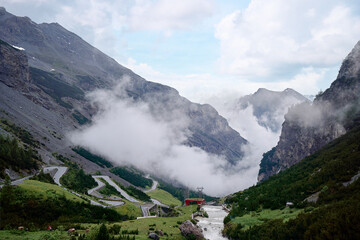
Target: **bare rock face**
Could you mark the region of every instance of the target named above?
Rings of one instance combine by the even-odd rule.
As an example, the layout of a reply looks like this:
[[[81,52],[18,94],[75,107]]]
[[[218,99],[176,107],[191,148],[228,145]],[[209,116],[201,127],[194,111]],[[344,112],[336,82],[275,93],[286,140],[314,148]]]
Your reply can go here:
[[[359,41],[352,51],[343,62],[337,78],[325,92],[316,97],[313,104],[303,103],[292,107],[285,116],[285,121],[283,124],[280,139],[276,147],[264,154],[260,166],[258,181],[260,182],[281,171],[297,163],[307,156],[314,153],[326,144],[344,134],[346,130],[357,124],[360,113],[360,44]]]
[[[0,81],[4,82],[8,86],[14,88],[22,88],[26,81],[28,83],[30,78],[29,73],[29,68],[26,54],[22,51],[15,48],[5,42],[0,40]]]
[[[204,239],[204,236],[201,229],[194,225],[191,221],[187,220],[188,221],[183,222],[179,227],[180,230],[183,236],[184,236],[187,238],[194,235],[195,239],[200,239],[198,240]]]

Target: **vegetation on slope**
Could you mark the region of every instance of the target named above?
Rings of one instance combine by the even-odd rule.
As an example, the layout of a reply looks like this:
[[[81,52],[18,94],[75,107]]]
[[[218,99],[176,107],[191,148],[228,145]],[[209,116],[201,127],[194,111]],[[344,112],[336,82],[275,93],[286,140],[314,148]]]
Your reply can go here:
[[[150,197],[147,194],[140,190],[132,186],[127,186],[129,187],[122,187],[123,190],[133,197],[137,199],[145,202],[149,202],[150,201]]]
[[[40,142],[34,139],[34,138],[31,133],[20,127],[11,122],[10,120],[2,118],[1,120],[0,118],[0,127],[7,131],[8,132],[13,134],[17,137],[24,143],[29,146],[36,148],[39,148],[40,146]]]
[[[11,139],[8,137],[4,138],[1,134],[0,136],[0,177],[4,179],[5,175],[4,170],[9,167],[15,171],[24,170],[38,169],[39,167],[35,157],[38,158],[35,154],[31,147],[26,150],[20,146],[15,138]]]
[[[73,151],[90,161],[104,168],[105,167],[109,168],[112,167],[112,164],[108,161],[101,157],[97,155],[93,154],[87,150],[83,148],[78,146],[79,147],[72,148]]]
[[[96,187],[97,185],[96,181],[93,179],[91,175],[87,174],[80,168],[75,164],[71,164],[73,165],[68,165],[68,171],[62,176],[60,180],[61,184],[68,188],[81,193],[85,193],[90,189]]]
[[[122,197],[122,195],[115,189],[116,188],[112,186],[106,181],[101,178],[99,179],[106,185],[98,191],[101,194],[107,196],[115,196]]]
[[[0,194],[0,203],[1,201],[0,212],[1,218],[0,225],[0,229],[22,226],[34,229],[35,228],[45,228],[49,225],[54,226],[65,223],[72,222],[98,222],[106,220],[107,221],[119,221],[127,219],[127,216],[123,216],[117,213],[115,210],[91,205],[80,199],[76,201],[71,200],[64,195],[50,190],[50,189],[58,186],[34,181],[29,182],[36,182],[42,186],[46,185],[45,192],[40,194],[38,191],[31,191],[27,188],[23,186],[20,187],[7,185],[2,188]]]
[[[173,196],[178,199],[182,202],[184,202],[185,199],[184,198],[185,189],[181,187],[176,187],[171,184],[168,183],[163,180],[157,179],[157,180],[159,183],[158,189],[162,189],[169,193]],[[189,190],[189,198],[197,198],[199,194],[194,191]],[[217,199],[214,197],[212,197],[205,194],[203,194],[203,198],[207,201],[211,201]]]
[[[182,207],[177,208],[182,214],[176,217],[166,217],[146,218],[128,221],[125,221],[119,224],[123,232],[125,230],[129,231],[138,229],[138,237],[135,239],[149,239],[148,236],[149,232],[155,232],[161,230],[164,235],[161,239],[182,240],[186,239],[182,236],[178,227],[179,227],[181,223],[187,220],[191,220],[191,214],[196,211],[197,205],[190,206]]]
[[[360,166],[360,128],[356,127],[345,135],[335,140],[316,153],[304,159],[299,163],[258,185],[238,193],[226,202],[232,204],[233,208],[224,221],[227,225],[224,232],[234,239],[322,239],[328,236],[338,236],[342,239],[349,239],[349,236],[360,236],[360,215],[359,211],[360,193],[360,184],[359,179],[347,187],[343,183],[348,181],[359,172]],[[235,220],[242,216],[266,209],[283,209],[288,201],[295,203],[294,207],[301,208],[313,206],[315,210],[302,213],[295,218],[288,221],[278,220],[265,221],[260,225],[247,229],[243,222]],[[310,203],[304,200],[311,195],[316,193],[320,195],[316,203]]]
[[[126,215],[131,219],[135,219],[142,216],[142,212],[139,206],[137,206],[133,203],[125,199],[121,200],[125,202],[125,204],[123,205],[115,208],[115,209],[118,213],[122,215]]]
[[[53,179],[49,173],[45,174],[42,170],[40,173],[30,178],[30,180],[34,180],[46,183],[55,184],[54,180]]]
[[[72,115],[77,122],[81,125],[87,124],[92,122],[90,121],[92,120],[90,120],[80,113],[79,111],[75,110],[72,114]]]
[[[148,194],[150,197],[155,199],[159,201],[164,204],[168,205],[168,206],[172,205],[177,206],[181,206],[182,204],[182,202],[181,201],[177,199],[169,193],[161,189],[157,189],[155,190],[148,193]]]
[[[113,168],[109,171],[120,177],[124,179],[134,185],[140,187],[144,188],[152,186],[153,182],[152,180],[144,177],[140,174],[126,167],[117,167]]]

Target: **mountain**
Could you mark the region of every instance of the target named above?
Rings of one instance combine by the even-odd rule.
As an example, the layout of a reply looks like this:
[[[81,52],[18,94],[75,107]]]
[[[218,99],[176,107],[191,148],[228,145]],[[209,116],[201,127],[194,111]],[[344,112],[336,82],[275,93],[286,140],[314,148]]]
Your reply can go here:
[[[223,232],[231,239],[322,239],[358,239],[360,235],[360,214],[358,210],[360,206],[360,160],[360,141],[360,129],[358,124],[348,129],[347,133],[327,144],[313,154],[306,157],[300,162],[259,184],[227,197],[226,203],[233,208],[225,219],[226,226]]]
[[[82,125],[90,123],[93,116],[99,111],[98,107],[91,104],[85,97],[87,93],[96,89],[112,89],[117,85],[121,84],[125,90],[118,98],[128,98],[134,101],[146,103],[156,119],[168,121],[181,117],[187,120],[187,125],[185,131],[187,137],[182,144],[193,147],[197,147],[211,154],[224,156],[230,165],[242,160],[243,153],[241,147],[248,142],[229,126],[227,122],[212,106],[193,103],[183,97],[173,88],[156,83],[147,81],[89,44],[79,37],[56,23],[48,23],[36,24],[27,17],[17,17],[7,12],[4,8],[0,8],[0,36],[5,43],[1,45],[1,50],[4,54],[1,61],[0,107],[2,111],[0,117],[8,119],[31,133],[41,144],[39,151],[46,163],[58,162],[50,153],[57,152],[70,156],[73,152],[67,148],[70,144],[64,135],[69,132],[82,127]],[[85,169],[90,170],[99,169],[96,164],[85,164],[83,158],[79,157],[78,161],[82,162]]]
[[[326,144],[342,135],[351,127],[358,123],[360,94],[359,96],[360,86],[360,43],[359,41],[343,62],[336,80],[331,85],[327,90],[317,96],[312,104],[306,102],[292,107],[285,116],[285,121],[283,124],[280,139],[276,147],[264,154],[260,166],[258,180],[262,181],[297,163],[302,159],[318,150]]]
[[[283,91],[272,91],[264,88],[260,88],[253,94],[242,97],[236,101],[233,107],[235,111],[240,111],[244,110],[249,107],[252,107],[253,111],[253,115],[256,117],[258,124],[274,132],[278,132],[281,128],[281,124],[283,123],[285,114],[291,106],[303,102],[308,102],[308,99],[299,93],[292,89],[288,88]]]

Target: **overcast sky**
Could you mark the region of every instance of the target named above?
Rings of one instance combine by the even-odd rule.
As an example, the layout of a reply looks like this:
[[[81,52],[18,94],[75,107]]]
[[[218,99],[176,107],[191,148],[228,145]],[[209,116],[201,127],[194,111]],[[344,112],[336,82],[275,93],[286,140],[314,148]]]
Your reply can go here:
[[[336,77],[338,70],[343,59],[360,38],[360,5],[358,0],[240,0],[112,0],[0,0],[0,5],[15,15],[28,16],[35,22],[57,22],[77,34],[90,43],[148,80],[164,83],[178,89],[180,94],[197,103],[214,96],[229,95],[236,96],[255,92],[260,86],[274,90],[281,90],[290,87],[304,94],[316,94],[320,89],[325,90]]]

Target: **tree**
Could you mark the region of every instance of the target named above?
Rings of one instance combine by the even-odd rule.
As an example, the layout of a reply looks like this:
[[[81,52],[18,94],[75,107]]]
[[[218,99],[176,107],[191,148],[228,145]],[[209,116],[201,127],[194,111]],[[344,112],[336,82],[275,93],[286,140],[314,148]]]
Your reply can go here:
[[[106,226],[104,225],[106,224],[102,224],[100,227],[99,231],[95,239],[98,240],[109,240],[109,234]]]

